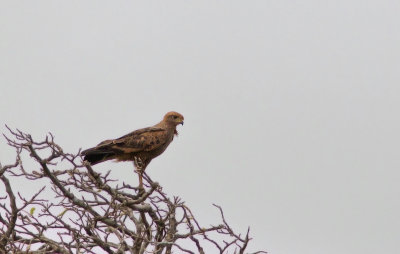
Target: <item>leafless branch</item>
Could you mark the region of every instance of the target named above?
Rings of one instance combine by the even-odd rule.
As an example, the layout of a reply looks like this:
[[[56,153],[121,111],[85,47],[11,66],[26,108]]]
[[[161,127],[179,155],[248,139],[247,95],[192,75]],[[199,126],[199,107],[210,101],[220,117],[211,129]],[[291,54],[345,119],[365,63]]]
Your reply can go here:
[[[202,227],[192,212],[179,197],[169,197],[162,189],[159,183],[153,181],[148,175],[144,174],[144,190],[110,179],[109,172],[102,174],[94,171],[90,164],[81,160],[80,151],[74,154],[64,152],[62,148],[54,142],[54,136],[49,133],[43,141],[37,142],[30,135],[18,130],[13,130],[6,126],[10,134],[4,136],[9,146],[16,150],[16,159],[14,164],[0,166],[0,178],[6,191],[6,196],[0,196],[0,253],[131,253],[135,254],[154,253],[198,253],[203,254],[207,252],[218,253],[244,253],[251,239],[248,230],[245,236],[235,232],[228,223],[220,206],[215,205],[220,212],[222,221],[220,225]],[[29,199],[19,192],[17,182],[28,182],[35,181],[43,184]],[[26,158],[23,164],[21,158]]]

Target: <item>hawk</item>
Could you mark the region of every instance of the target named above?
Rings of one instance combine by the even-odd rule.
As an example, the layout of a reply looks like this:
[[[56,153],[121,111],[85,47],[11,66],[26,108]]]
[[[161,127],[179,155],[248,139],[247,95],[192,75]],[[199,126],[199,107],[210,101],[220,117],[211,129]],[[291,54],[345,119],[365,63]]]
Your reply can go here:
[[[110,140],[106,140],[100,143],[96,146],[83,151],[80,153],[84,156],[84,160],[93,165],[109,160],[124,161],[133,161],[134,165],[138,172],[139,176],[139,186],[142,187],[142,174],[152,159],[162,154],[178,133],[176,129],[177,125],[184,123],[184,117],[180,114],[176,112],[168,112],[164,117],[162,121],[151,127],[136,130],[119,138]]]

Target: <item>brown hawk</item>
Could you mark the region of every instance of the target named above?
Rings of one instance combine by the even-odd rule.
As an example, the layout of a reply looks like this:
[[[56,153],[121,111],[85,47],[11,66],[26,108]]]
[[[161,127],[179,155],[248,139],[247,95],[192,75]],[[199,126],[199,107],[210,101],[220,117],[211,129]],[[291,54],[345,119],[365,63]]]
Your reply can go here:
[[[80,153],[84,156],[84,160],[89,162],[93,165],[109,160],[124,161],[133,161],[134,165],[138,172],[139,176],[139,186],[142,187],[142,174],[150,162],[150,161],[164,152],[177,133],[176,126],[184,123],[184,117],[180,114],[176,112],[168,112],[164,117],[162,121],[153,126],[137,130],[130,133],[119,138],[111,140],[106,140],[100,143],[96,146],[83,151]]]

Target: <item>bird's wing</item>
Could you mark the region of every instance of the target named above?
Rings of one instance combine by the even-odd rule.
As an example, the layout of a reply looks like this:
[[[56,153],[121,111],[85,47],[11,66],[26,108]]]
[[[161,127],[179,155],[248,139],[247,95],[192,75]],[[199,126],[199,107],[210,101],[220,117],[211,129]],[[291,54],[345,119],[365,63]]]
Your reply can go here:
[[[162,145],[168,141],[168,137],[167,132],[165,129],[158,127],[149,127],[147,128],[139,129],[121,137],[113,140],[107,140],[100,143],[97,147],[100,148],[104,148],[106,147],[112,150],[118,150],[123,153],[131,153],[143,151],[150,151],[157,148]]]

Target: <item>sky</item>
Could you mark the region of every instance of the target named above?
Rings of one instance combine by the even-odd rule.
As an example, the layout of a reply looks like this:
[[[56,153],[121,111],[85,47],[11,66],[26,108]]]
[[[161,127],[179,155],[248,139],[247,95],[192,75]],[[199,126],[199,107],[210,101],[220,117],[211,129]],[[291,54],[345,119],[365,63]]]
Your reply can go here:
[[[146,171],[168,194],[181,196],[203,224],[216,223],[219,214],[212,203],[222,206],[227,219],[236,231],[245,232],[249,225],[253,239],[248,251],[265,250],[272,254],[395,254],[400,253],[400,159],[399,154],[400,133],[400,1],[349,0],[327,1],[307,0],[251,1],[92,1],[10,1],[0,0],[0,132],[6,133],[5,124],[32,134],[39,141],[50,131],[65,151],[73,152],[94,146],[102,140],[119,137],[133,130],[158,123],[167,111],[177,111],[185,116],[185,125],[178,128],[179,134],[163,155],[152,161]],[[138,181],[130,163],[107,162],[94,166],[99,173],[112,169],[112,177],[126,181]],[[0,161],[3,165],[14,161],[14,151],[1,139],[0,144]],[[34,191],[36,187],[27,185],[25,190]]]

